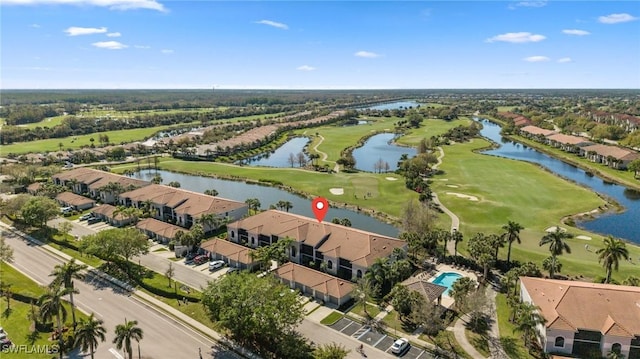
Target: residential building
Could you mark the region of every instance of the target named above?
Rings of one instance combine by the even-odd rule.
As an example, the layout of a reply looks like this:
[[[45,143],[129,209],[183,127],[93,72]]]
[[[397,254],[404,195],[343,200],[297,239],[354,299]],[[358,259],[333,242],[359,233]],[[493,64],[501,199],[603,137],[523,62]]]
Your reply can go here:
[[[579,153],[581,147],[589,146],[594,143],[582,137],[562,134],[558,133],[547,136],[547,143],[552,146],[558,148],[562,149],[564,151],[574,153]]]
[[[439,285],[432,283],[420,278],[412,277],[401,283],[405,286],[410,290],[418,292],[425,300],[428,303],[432,303],[440,305],[442,300],[442,295],[447,291],[447,287]]]
[[[136,223],[136,228],[138,229],[146,235],[151,239],[155,241],[163,244],[167,244],[174,239],[176,234],[180,231],[187,233],[189,231],[184,228],[177,226],[151,218],[144,218]]]
[[[69,187],[73,193],[84,195],[108,204],[116,202],[118,193],[149,185],[149,182],[111,173],[88,168],[78,168],[52,175],[53,182],[56,184]]]
[[[73,207],[75,210],[80,211],[91,208],[95,205],[95,201],[86,197],[82,196],[69,192],[62,192],[55,197],[56,201],[62,206],[67,207]]]
[[[350,300],[354,285],[350,282],[316,270],[290,262],[288,262],[272,272],[281,282],[287,285],[292,289],[298,289],[303,293],[322,301],[340,306]]]
[[[594,162],[601,163],[616,169],[626,169],[629,163],[636,159],[640,158],[640,154],[637,152],[615,146],[599,144],[587,146],[580,148],[580,155]]]
[[[545,318],[546,322],[537,328],[539,342],[546,353],[565,355],[571,355],[582,358],[599,358],[607,356],[611,351],[616,351],[629,359],[640,359],[640,287],[535,278],[521,277],[521,298],[523,302],[530,303],[538,307],[541,315]]]
[[[327,273],[349,280],[355,280],[362,277],[367,270],[378,258],[389,257],[396,248],[406,252],[407,246],[406,242],[393,238],[353,228],[326,222],[321,223],[314,219],[290,213],[274,210],[268,210],[253,216],[231,223],[227,226],[229,240],[254,248],[269,245],[285,238],[290,238],[294,241],[288,251],[289,261],[299,264],[318,268],[325,267]]]
[[[254,260],[251,254],[254,250],[238,244],[222,239],[213,239],[202,243],[199,247],[213,260],[223,260],[230,267],[251,270],[258,266],[258,262]]]
[[[168,186],[152,184],[119,195],[119,204],[126,206],[131,206],[142,209],[148,206],[151,214],[156,219],[174,224],[185,228],[189,228],[202,218],[204,233],[209,233],[215,230],[228,221],[235,221],[248,214],[248,206],[244,203]]]
[[[556,132],[552,130],[545,129],[535,126],[525,126],[520,129],[520,134],[526,137],[535,139],[539,141],[539,140],[543,140],[548,136],[555,134],[556,134]]]
[[[117,207],[107,204],[101,204],[91,211],[96,217],[116,227],[120,227],[125,226],[134,222],[135,218],[125,216],[121,213],[117,212]]]

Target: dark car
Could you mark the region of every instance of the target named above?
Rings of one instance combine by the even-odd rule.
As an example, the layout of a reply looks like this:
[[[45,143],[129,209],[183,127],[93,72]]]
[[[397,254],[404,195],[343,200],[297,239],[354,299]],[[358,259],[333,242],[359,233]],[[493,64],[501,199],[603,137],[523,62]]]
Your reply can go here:
[[[203,264],[209,261],[209,260],[208,256],[204,255],[198,255],[200,256],[196,256],[193,261],[195,265],[198,265]]]
[[[87,223],[89,225],[93,224],[103,221],[99,218],[94,217],[89,219],[88,218]]]
[[[82,221],[91,219],[95,217],[93,213],[87,213],[89,214],[85,214],[79,217],[79,220]]]

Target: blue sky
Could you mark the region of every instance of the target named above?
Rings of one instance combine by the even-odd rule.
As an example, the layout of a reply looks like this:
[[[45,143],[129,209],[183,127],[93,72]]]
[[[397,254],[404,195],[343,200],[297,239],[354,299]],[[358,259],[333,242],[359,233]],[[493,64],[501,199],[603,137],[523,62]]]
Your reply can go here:
[[[640,88],[640,1],[406,1],[173,1],[151,0],[0,0],[1,38],[0,87],[4,89],[107,88],[254,88],[293,89],[467,88]]]

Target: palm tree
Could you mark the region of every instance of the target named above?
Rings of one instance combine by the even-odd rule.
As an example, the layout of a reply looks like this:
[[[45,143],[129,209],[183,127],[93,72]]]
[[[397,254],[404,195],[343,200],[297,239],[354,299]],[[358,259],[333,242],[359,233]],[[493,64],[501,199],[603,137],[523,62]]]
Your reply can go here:
[[[207,189],[209,190],[205,190],[204,193],[205,195],[209,195],[215,197],[219,195],[219,192],[215,189]]]
[[[521,239],[519,235],[520,231],[524,229],[519,223],[509,220],[507,224],[501,227],[506,232],[501,236],[505,237],[508,244],[507,267],[509,267],[510,261],[511,249],[513,242],[521,243]]]
[[[98,339],[104,343],[106,330],[103,325],[103,320],[94,318],[94,313],[93,313],[86,319],[81,319],[78,326],[74,332],[75,337],[74,340],[74,346],[77,347],[79,346],[83,352],[89,351],[92,359],[94,358],[95,349],[98,345]]]
[[[55,278],[50,285],[51,288],[62,286],[67,289],[70,289],[69,293],[72,312],[73,327],[76,328],[76,319],[73,295],[74,291],[74,284],[73,279],[81,279],[85,276],[81,272],[88,267],[83,264],[77,264],[74,257],[69,262],[55,266],[50,275]]]
[[[261,206],[261,204],[258,198],[250,198],[245,201],[245,202],[248,206],[251,209],[256,213],[258,212]]]
[[[606,276],[605,283],[609,283],[611,279],[612,269],[618,270],[619,266],[619,260],[622,258],[629,260],[629,253],[624,242],[622,240],[616,239],[609,235],[604,241],[605,247],[597,250],[596,253],[599,254],[599,264],[601,261],[603,266],[606,270]]]
[[[60,348],[63,348],[62,327],[62,322],[66,321],[67,313],[66,309],[63,305],[64,300],[61,298],[75,289],[72,289],[59,286],[52,288],[48,288],[46,292],[38,299],[39,313],[44,323],[55,317],[56,317],[58,337]],[[62,349],[59,353],[62,359]]]
[[[136,320],[128,321],[127,322],[125,318],[125,324],[118,324],[115,329],[116,336],[113,341],[114,344],[116,344],[117,349],[123,349],[128,354],[128,358],[131,359],[133,358],[132,345],[132,341],[134,340],[139,343],[139,341],[143,339],[143,330],[137,326],[138,322]]]
[[[369,314],[367,311],[367,303],[370,298],[377,296],[380,288],[373,280],[369,277],[365,275],[364,277],[359,279],[353,289],[352,296],[358,304],[362,304],[365,315],[369,318]]]
[[[451,238],[452,236],[451,240],[454,241],[454,256],[457,256],[457,251],[458,243],[462,242],[463,240],[463,234],[459,231],[455,229],[452,231]]]
[[[387,283],[390,276],[390,272],[389,259],[385,257],[380,257],[382,258],[377,258],[366,273],[365,276],[372,280],[375,284],[380,286],[382,288]]]
[[[540,325],[546,322],[544,318],[540,314],[538,310],[539,308],[529,303],[521,303],[517,308],[518,313],[516,325],[514,331],[522,332],[524,341],[527,347],[530,345],[531,341],[530,341],[535,335],[536,328]]]
[[[570,245],[565,240],[572,237],[572,235],[560,229],[560,227],[556,227],[555,231],[548,233],[544,236],[542,238],[538,246],[549,244],[549,251],[551,252],[552,262],[550,273],[550,278],[553,279],[554,277],[554,270],[556,266],[556,257],[563,254],[564,252],[571,253]]]
[[[542,267],[545,271],[546,270],[550,272],[553,271],[553,273],[560,273],[562,268],[562,263],[558,260],[554,261],[552,256],[549,256],[543,260]]]

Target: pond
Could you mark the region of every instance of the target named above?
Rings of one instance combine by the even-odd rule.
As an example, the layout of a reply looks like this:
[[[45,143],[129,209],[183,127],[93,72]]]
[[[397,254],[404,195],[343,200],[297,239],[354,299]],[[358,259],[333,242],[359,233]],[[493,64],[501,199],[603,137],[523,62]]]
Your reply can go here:
[[[398,146],[392,143],[393,139],[398,135],[391,133],[383,133],[372,136],[365,142],[363,146],[358,148],[353,151],[353,156],[356,161],[355,169],[371,172],[378,172],[377,165],[379,162],[385,165],[381,172],[390,171],[395,171],[398,167],[398,162],[403,154],[407,154],[410,158],[416,155],[416,148]],[[386,171],[386,164],[390,165]]]
[[[390,110],[401,109],[416,108],[421,105],[415,101],[398,101],[394,102],[373,105],[373,106],[362,107],[357,109],[381,110]]]
[[[640,223],[640,195],[637,191],[607,181],[570,164],[564,162],[527,146],[504,139],[500,134],[500,126],[487,120],[479,120],[483,126],[481,133],[484,137],[488,138],[501,146],[499,148],[482,152],[487,154],[536,163],[563,177],[590,188],[596,192],[612,198],[626,209],[621,213],[609,213],[603,214],[592,220],[580,222],[578,226],[590,231],[625,239],[640,244],[640,229],[638,223]]]
[[[305,137],[297,137],[288,141],[278,148],[273,152],[263,153],[245,160],[243,160],[243,164],[251,166],[281,167],[279,168],[287,167],[300,167],[297,157],[298,153],[302,153],[304,148],[309,141],[309,139]],[[294,154],[295,160],[292,166],[290,161],[290,154]],[[303,153],[306,161],[308,161],[308,156]]]
[[[270,204],[274,204],[281,200],[291,202],[293,206],[290,212],[308,217],[315,218],[311,208],[311,201],[307,199],[277,188],[245,183],[245,182],[217,179],[209,177],[191,175],[159,170],[157,173],[163,178],[163,185],[173,181],[179,182],[184,189],[202,193],[207,189],[216,189],[221,197],[243,202],[249,198],[256,198],[260,200],[262,209],[268,209]],[[331,221],[334,217],[347,218],[351,221],[352,227],[397,238],[399,232],[397,228],[367,215],[343,208],[330,208],[324,221]],[[134,174],[136,178],[151,180],[156,173],[154,170],[145,170]]]

